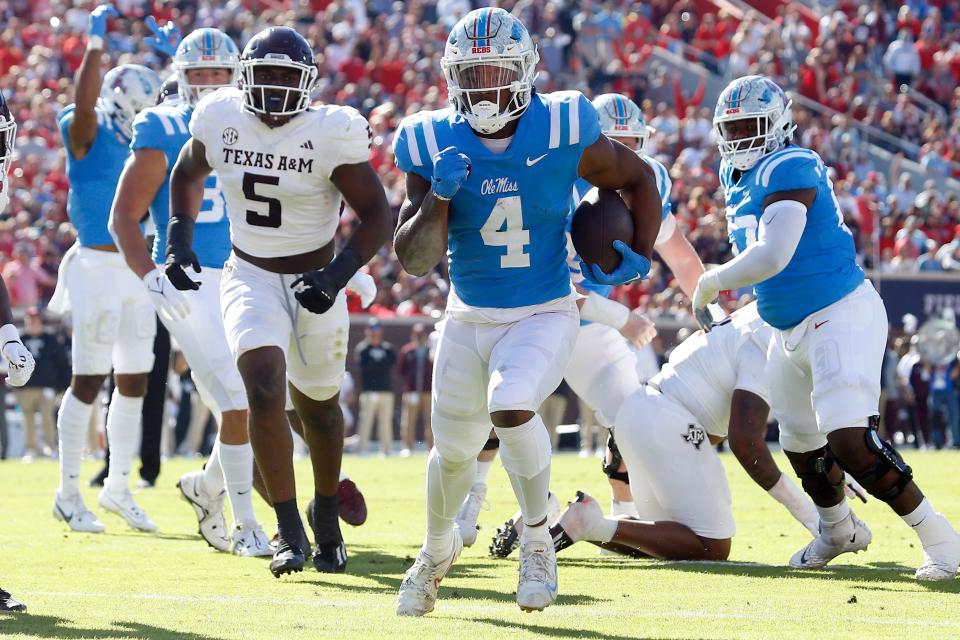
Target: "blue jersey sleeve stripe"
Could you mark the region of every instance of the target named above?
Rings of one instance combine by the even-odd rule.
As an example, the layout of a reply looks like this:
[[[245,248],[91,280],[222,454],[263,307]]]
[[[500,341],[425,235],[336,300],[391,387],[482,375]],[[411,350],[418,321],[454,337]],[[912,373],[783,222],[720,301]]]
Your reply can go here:
[[[569,130],[569,145],[575,145],[579,144],[580,138],[579,102],[580,98],[576,97],[568,102]]]
[[[765,172],[767,167],[774,161],[783,157],[788,154],[805,153],[811,154],[813,153],[809,150],[794,146],[790,146],[778,150],[772,153],[767,155],[760,160],[754,169],[755,183],[759,185],[761,176]]]
[[[425,124],[423,121],[419,121],[413,125],[413,129],[416,139],[418,149],[423,149],[428,151],[429,153],[426,141],[426,137],[424,132]],[[423,157],[424,164],[432,164],[432,156]]]
[[[569,116],[570,102],[559,102],[560,126],[560,146],[566,146],[570,144],[570,137],[571,133]]]
[[[772,160],[763,167],[762,171],[758,174],[757,183],[763,187],[768,187],[774,170],[781,164],[792,159],[798,159],[815,160],[816,156],[810,152],[805,150],[799,150],[784,154]]]
[[[416,135],[413,124],[409,122],[405,122],[403,127],[407,143],[407,150],[411,160],[415,166],[422,166],[423,164],[421,157]]]
[[[559,148],[561,137],[561,129],[560,106],[559,102],[555,100],[550,100],[549,104],[550,116],[549,149],[554,149]]]
[[[439,151],[437,141],[434,129],[434,121],[431,119],[427,119],[422,122],[422,128],[424,135],[427,151],[431,160]]]

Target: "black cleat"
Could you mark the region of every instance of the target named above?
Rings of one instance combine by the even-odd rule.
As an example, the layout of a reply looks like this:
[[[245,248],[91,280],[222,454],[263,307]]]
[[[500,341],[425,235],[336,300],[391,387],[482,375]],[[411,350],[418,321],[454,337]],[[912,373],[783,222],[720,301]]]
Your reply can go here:
[[[0,612],[24,612],[28,608],[23,604],[18,601],[8,592],[0,587]]]
[[[310,546],[304,533],[299,546],[290,544],[281,537],[279,538],[276,551],[270,563],[269,567],[272,574],[277,578],[284,574],[302,571],[307,557],[310,552]]]
[[[515,520],[512,518],[506,521],[502,526],[498,528],[489,546],[489,555],[493,558],[507,558],[513,551],[519,547],[520,536],[515,525]]]
[[[320,542],[314,517],[315,505],[315,500],[311,500],[306,509],[307,520],[314,533],[316,547],[312,556],[313,566],[321,573],[340,573],[345,572],[347,564],[347,551],[342,536],[335,540]]]

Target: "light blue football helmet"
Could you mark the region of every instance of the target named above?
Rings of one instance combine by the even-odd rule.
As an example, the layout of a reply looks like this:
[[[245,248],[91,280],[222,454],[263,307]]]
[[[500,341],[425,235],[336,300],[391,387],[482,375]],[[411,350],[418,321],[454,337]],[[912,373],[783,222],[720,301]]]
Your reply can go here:
[[[717,136],[720,156],[736,169],[746,171],[755,166],[763,156],[782,147],[791,139],[796,127],[792,120],[791,101],[780,87],[766,76],[750,75],[733,80],[721,93],[714,114],[713,122]],[[754,136],[736,137],[729,127],[729,123],[751,119],[755,123]]]
[[[100,106],[117,128],[129,140],[132,136],[133,120],[141,110],[154,105],[161,86],[161,80],[157,73],[146,67],[135,64],[124,64],[110,70],[104,76],[98,101]]]
[[[521,116],[529,104],[536,75],[536,67],[539,56],[527,30],[517,18],[500,8],[484,8],[471,11],[454,26],[448,38],[441,61],[441,68],[447,84],[448,96],[452,106],[476,132],[486,134],[494,133]],[[509,98],[501,109],[505,91]],[[496,101],[490,99],[491,93],[495,93]]]
[[[638,139],[637,150],[642,149],[648,138],[655,130],[647,125],[641,109],[630,99],[620,94],[608,93],[596,97],[592,102],[599,115],[601,130],[603,134],[610,138],[623,138]]]
[[[239,50],[228,35],[218,29],[210,28],[200,28],[187,35],[180,43],[173,58],[173,66],[177,74],[179,95],[185,101],[193,107],[205,95],[222,87],[236,85],[239,75]],[[187,75],[188,70],[200,68],[223,68],[231,70],[231,80],[226,84],[193,85],[189,81]]]

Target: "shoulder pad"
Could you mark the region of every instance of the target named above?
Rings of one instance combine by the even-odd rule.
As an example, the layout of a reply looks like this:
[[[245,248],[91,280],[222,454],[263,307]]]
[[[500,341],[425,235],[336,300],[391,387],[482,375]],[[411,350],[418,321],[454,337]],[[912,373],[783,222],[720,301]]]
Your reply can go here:
[[[402,119],[397,128],[393,142],[393,149],[397,166],[403,171],[408,173],[413,171],[422,172],[431,170],[433,156],[440,151],[437,141],[436,132],[437,125],[447,120],[450,114],[449,108],[435,111],[426,111],[411,115]]]
[[[579,91],[566,90],[542,94],[535,94],[533,99],[540,97],[549,110],[549,148],[553,149],[568,146],[588,147],[596,141],[600,134],[599,116],[593,104]]]
[[[816,188],[820,181],[825,176],[826,170],[818,154],[814,151],[800,147],[790,146],[767,156],[757,165],[753,178],[753,187],[769,192],[783,191],[808,188]]]

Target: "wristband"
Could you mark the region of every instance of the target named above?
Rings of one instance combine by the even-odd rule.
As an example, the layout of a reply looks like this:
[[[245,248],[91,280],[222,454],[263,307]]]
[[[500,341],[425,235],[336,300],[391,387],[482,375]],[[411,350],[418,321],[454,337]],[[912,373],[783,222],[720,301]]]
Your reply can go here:
[[[169,248],[174,247],[192,247],[195,222],[194,218],[185,214],[173,214],[170,218],[167,230],[167,256],[170,253]]]
[[[17,328],[12,324],[7,324],[0,327],[0,345],[5,345],[11,342],[16,342],[20,343],[21,341]]]
[[[580,311],[581,320],[601,323],[619,330],[627,324],[630,316],[630,310],[624,305],[608,298],[603,297],[594,292],[590,292],[586,297]]]
[[[88,36],[87,47],[86,46],[87,51],[97,50],[101,52],[104,48],[105,41],[103,37],[95,35]]]

